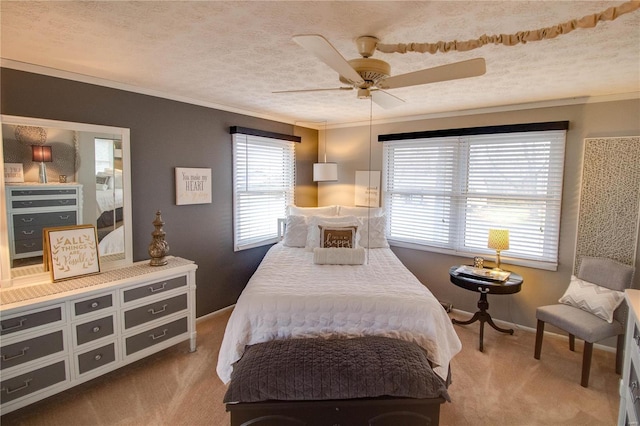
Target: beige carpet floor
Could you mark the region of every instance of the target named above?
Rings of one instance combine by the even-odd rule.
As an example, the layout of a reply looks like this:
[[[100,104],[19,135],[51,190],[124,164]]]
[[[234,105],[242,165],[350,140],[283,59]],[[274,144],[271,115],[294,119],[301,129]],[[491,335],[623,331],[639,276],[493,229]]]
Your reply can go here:
[[[592,365],[590,387],[586,389],[579,385],[582,354],[582,345],[577,343],[576,352],[569,352],[567,339],[551,335],[545,337],[540,361],[533,359],[535,333],[519,329],[511,336],[485,328],[485,352],[478,352],[478,323],[466,326],[455,326],[464,348],[452,361],[453,382],[449,389],[453,401],[442,406],[441,425],[615,425],[619,403],[618,388],[619,377],[614,370],[615,358],[613,353],[595,349]],[[229,312],[198,321],[198,351],[189,354],[186,342],[39,402],[0,417],[1,426],[20,425],[186,425],[228,425],[229,418],[221,401],[226,389],[215,373],[218,352]],[[462,314],[451,314],[460,319],[466,319]]]

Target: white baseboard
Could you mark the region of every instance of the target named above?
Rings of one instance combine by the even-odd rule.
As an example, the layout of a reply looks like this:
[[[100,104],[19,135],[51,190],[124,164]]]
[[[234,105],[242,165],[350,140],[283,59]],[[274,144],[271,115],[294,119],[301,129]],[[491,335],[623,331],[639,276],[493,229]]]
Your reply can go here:
[[[230,310],[234,308],[235,304],[229,306],[210,313],[197,318],[196,319],[196,323],[200,321],[208,319],[217,316]]]
[[[506,321],[494,318],[492,318],[495,323],[499,326],[505,328],[503,327],[511,328],[513,327],[519,329],[529,332],[536,333],[536,329],[534,328]],[[596,343],[594,343],[594,347],[608,352],[616,353],[616,348]],[[545,330],[544,334],[550,336],[563,339],[569,341],[568,335],[560,334],[552,332],[546,331]],[[472,317],[473,313],[457,309],[452,309],[451,312],[453,313],[467,315]]]

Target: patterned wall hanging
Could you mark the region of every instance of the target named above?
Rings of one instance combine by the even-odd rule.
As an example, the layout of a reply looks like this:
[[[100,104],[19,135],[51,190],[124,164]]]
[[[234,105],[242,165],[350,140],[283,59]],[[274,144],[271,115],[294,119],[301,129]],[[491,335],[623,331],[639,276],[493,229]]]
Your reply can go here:
[[[574,273],[578,271],[580,259],[584,256],[606,257],[628,265],[634,265],[637,248],[640,200],[640,137],[617,137],[615,138],[593,138],[585,139],[585,144],[576,248],[576,256],[574,266]]]

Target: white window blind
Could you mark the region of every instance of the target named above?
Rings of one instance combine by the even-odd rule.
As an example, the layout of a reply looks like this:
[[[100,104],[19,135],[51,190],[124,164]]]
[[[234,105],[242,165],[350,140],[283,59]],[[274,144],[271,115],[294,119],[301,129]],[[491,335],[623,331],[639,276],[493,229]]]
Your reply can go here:
[[[565,141],[565,130],[554,130],[402,140],[384,142],[384,196],[388,219],[388,238],[393,242],[419,246],[439,251],[462,255],[495,254],[493,250],[487,249],[488,228],[504,228],[510,230],[510,249],[502,253],[504,259],[519,259],[530,265],[553,270],[557,265]]]
[[[277,222],[279,218],[285,217],[287,205],[294,204],[295,176],[295,142],[258,136],[233,133],[233,176],[234,210],[234,250],[237,251],[277,242],[278,238]]]

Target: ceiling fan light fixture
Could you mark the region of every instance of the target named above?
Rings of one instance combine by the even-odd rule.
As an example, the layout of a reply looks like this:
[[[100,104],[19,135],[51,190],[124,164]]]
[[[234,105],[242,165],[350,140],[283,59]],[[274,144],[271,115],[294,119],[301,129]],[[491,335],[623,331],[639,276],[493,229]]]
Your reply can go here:
[[[357,95],[358,99],[368,99],[371,95],[370,90],[366,88],[359,88],[358,91]]]

